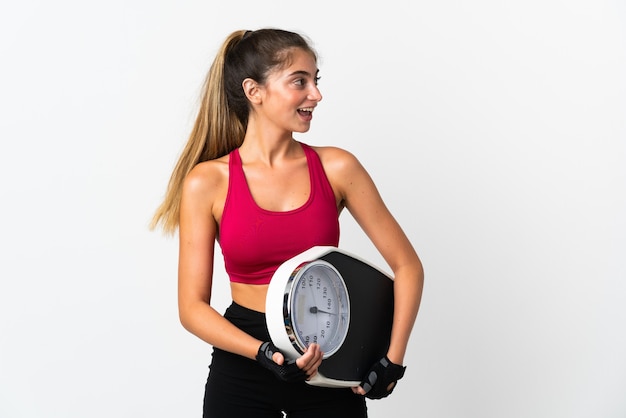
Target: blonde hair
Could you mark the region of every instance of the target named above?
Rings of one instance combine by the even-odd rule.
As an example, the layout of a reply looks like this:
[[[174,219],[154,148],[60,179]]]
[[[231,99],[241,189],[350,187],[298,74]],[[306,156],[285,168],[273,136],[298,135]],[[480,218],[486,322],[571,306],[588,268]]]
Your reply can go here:
[[[164,199],[155,212],[149,226],[151,230],[161,226],[165,233],[172,234],[177,230],[179,223],[181,197],[184,180],[191,170],[199,163],[224,156],[242,144],[247,126],[249,110],[249,103],[243,91],[242,84],[244,79],[251,78],[264,85],[270,71],[284,64],[290,58],[289,49],[300,48],[309,52],[316,58],[316,53],[304,38],[299,34],[277,29],[262,29],[254,31],[235,31],[227,37],[214,60],[203,85],[199,111],[187,142],[175,166],[168,183]]]

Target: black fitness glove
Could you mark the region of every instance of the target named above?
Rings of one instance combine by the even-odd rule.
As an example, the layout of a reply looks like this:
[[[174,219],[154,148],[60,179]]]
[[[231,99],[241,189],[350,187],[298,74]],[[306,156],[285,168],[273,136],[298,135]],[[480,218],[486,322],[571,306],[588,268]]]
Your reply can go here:
[[[401,366],[393,363],[385,356],[373,365],[368,372],[360,385],[366,392],[365,396],[371,399],[381,399],[391,394],[397,385],[397,381],[403,377],[407,366]],[[387,387],[393,383],[393,385],[389,391]]]
[[[275,345],[271,342],[264,342],[260,347],[256,356],[256,360],[265,368],[271,371],[280,379],[287,382],[298,382],[305,381],[308,377],[306,373],[296,365],[295,360],[286,361],[281,365],[277,364],[272,358],[273,354],[279,351]]]

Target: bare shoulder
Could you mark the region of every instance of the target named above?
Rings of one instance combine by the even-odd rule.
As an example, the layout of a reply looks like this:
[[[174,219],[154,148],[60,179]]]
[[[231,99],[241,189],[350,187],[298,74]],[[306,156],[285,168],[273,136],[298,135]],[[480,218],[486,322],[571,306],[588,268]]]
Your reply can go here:
[[[354,154],[342,148],[330,146],[313,147],[319,156],[328,179],[335,193],[338,200],[343,205],[347,204],[351,197],[358,194],[373,194],[375,187],[368,173]]]
[[[346,149],[332,146],[317,146],[312,147],[320,157],[321,162],[328,174],[339,174],[349,172],[353,170],[359,170],[364,169],[355,155]]]
[[[182,193],[190,197],[194,196],[210,198],[220,191],[223,187],[227,186],[228,178],[228,156],[217,159],[198,163],[188,174],[185,179]]]

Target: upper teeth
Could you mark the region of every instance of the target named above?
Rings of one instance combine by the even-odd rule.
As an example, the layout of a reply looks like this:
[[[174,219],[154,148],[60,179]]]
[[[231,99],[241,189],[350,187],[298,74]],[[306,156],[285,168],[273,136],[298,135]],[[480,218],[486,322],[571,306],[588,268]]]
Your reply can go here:
[[[313,108],[311,107],[307,107],[309,108],[300,108],[299,110],[303,111],[312,112],[313,110]]]

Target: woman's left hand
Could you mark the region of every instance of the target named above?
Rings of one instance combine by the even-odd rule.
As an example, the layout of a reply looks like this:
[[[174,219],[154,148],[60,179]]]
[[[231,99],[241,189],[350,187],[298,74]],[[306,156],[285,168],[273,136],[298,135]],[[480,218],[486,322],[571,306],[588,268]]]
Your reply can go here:
[[[371,399],[381,399],[390,395],[393,391],[397,383],[404,375],[406,367],[392,363],[386,355],[373,365],[367,373],[360,386],[352,388],[353,393],[363,395]]]

